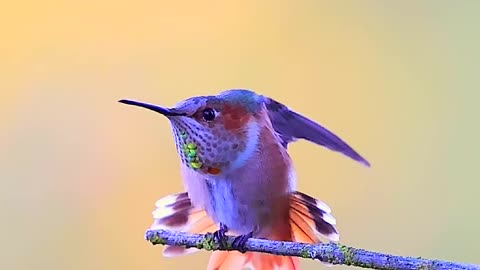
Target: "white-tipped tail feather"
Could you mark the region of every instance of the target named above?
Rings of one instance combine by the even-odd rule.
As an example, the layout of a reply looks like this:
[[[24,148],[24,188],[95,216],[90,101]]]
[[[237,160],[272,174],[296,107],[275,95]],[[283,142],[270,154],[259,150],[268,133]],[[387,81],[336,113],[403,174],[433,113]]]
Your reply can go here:
[[[331,241],[339,241],[339,235],[335,227],[336,222],[335,218],[331,215],[331,209],[324,203],[303,193],[297,191],[290,194],[290,224],[292,235],[292,241],[307,243],[316,243],[323,242],[319,239],[323,237]],[[187,193],[185,192],[167,196],[162,198],[155,203],[156,208],[152,213],[154,220],[151,229],[166,229],[185,232],[202,234],[218,230],[218,226],[213,221],[204,210],[193,207]],[[263,269],[266,267],[277,267],[279,269],[298,269],[298,258],[275,256],[270,254],[230,252],[218,251],[214,251],[210,259],[208,268],[209,270],[216,269],[236,269],[247,264],[254,266],[254,269]],[[190,254],[200,250],[193,248],[186,249],[182,247],[172,246],[166,246],[163,252],[164,257],[172,257]]]
[[[321,242],[318,236],[322,236],[331,241],[339,241],[339,234],[335,228],[336,220],[331,214],[331,209],[324,203],[312,197],[297,191],[291,194],[291,205],[290,217],[292,225],[292,229],[294,233],[294,237],[296,241],[305,242],[304,239],[309,239],[311,240],[306,243],[316,243]],[[300,238],[304,240],[297,239]]]
[[[197,234],[203,234],[209,232],[213,232],[218,229],[214,222],[209,218],[204,210],[193,207],[187,193],[185,192],[166,196],[162,198],[155,203],[156,208],[152,213],[154,221],[150,229],[165,229],[169,230],[180,231]],[[194,248],[187,249],[182,247],[174,246],[166,246],[162,254],[166,257],[172,257],[190,254],[199,251],[198,249]]]

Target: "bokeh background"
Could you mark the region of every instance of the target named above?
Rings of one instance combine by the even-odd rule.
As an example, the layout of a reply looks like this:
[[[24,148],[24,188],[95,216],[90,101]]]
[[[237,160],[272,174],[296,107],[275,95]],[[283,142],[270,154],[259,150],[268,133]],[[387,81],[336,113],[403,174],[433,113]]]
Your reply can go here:
[[[118,98],[132,98],[168,106],[193,95],[214,94],[229,88],[247,88],[272,97],[328,127],[348,142],[373,164],[369,169],[340,155],[302,141],[289,146],[298,175],[298,188],[329,203],[337,220],[342,243],[377,251],[474,263],[480,263],[479,162],[479,95],[480,1],[176,1],[47,1],[5,1],[0,4],[0,202],[1,224],[0,269],[205,269],[209,253],[203,252],[181,258],[166,259],[161,256],[161,247],[151,245],[143,239],[145,229],[152,223],[151,212],[157,198],[182,190],[178,161],[167,120],[156,114],[117,103]],[[303,269],[319,269],[318,263],[302,260]]]

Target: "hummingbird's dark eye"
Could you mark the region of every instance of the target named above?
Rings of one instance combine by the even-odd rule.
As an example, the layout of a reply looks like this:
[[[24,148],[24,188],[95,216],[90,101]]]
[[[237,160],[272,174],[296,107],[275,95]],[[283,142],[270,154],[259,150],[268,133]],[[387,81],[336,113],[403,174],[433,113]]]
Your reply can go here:
[[[210,121],[214,120],[214,119],[216,115],[215,116],[215,111],[211,108],[205,108],[202,112],[202,116],[205,121]]]

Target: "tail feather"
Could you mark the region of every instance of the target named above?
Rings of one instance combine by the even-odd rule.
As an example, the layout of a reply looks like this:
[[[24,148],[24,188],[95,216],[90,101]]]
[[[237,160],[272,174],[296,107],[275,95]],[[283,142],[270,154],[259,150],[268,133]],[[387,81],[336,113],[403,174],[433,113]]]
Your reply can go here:
[[[290,220],[292,232],[292,237],[294,241],[313,244],[321,242],[320,237],[324,237],[331,241],[339,241],[339,235],[335,227],[336,222],[335,218],[331,215],[331,209],[324,203],[306,194],[296,191],[291,194],[290,207]],[[326,266],[332,266],[332,264],[321,262]]]
[[[331,210],[326,204],[303,193],[296,191],[291,194],[290,199],[290,221],[292,225],[293,240],[300,242],[311,243],[316,243],[321,242],[319,236],[322,236],[331,241],[339,241],[339,235],[335,227],[336,221],[334,217],[330,214]],[[305,239],[310,239],[310,241],[305,241]],[[308,226],[307,229],[304,227]]]
[[[331,241],[338,241],[339,235],[335,227],[336,221],[331,214],[331,209],[324,203],[303,193],[297,191],[290,194],[289,222],[291,235],[282,238],[304,243],[321,243],[320,237],[324,237]],[[151,229],[165,229],[202,234],[219,230],[217,226],[204,210],[194,207],[187,193],[183,192],[164,197],[156,202],[156,209],[152,212],[154,219]],[[299,259],[295,257],[280,256],[263,253],[249,252],[243,253],[236,251],[213,251],[208,264],[207,270],[242,270],[246,269],[259,270],[299,270]],[[164,257],[171,257],[190,254],[200,250],[193,248],[186,248],[174,246],[166,246],[163,252]],[[271,235],[268,239],[279,239],[280,235]]]
[[[338,241],[339,235],[335,227],[336,221],[334,217],[330,214],[331,210],[326,204],[303,193],[297,191],[290,194],[290,210],[289,212],[291,237],[289,237],[292,241],[315,244],[321,242],[320,236],[332,241]],[[263,253],[256,253],[252,252],[242,253],[235,251],[214,251],[210,258],[207,270],[242,270],[246,269],[257,270],[299,270],[299,259],[295,257],[280,256]],[[272,236],[268,239],[277,239],[278,235]],[[332,264],[322,263],[328,266]]]
[[[214,251],[211,255],[208,263],[207,270],[242,270],[246,264],[248,260],[249,255],[247,253],[243,254],[237,251]]]
[[[316,236],[312,235],[311,226],[295,211],[291,211],[290,215],[291,223],[291,228],[294,240],[299,242],[306,243],[316,243]]]
[[[215,231],[218,227],[204,210],[194,207],[186,192],[166,196],[155,202],[156,208],[152,213],[154,221],[150,229],[165,229],[169,230],[180,231],[197,234],[202,234]],[[190,254],[199,251],[197,248],[187,248],[176,246],[167,246],[164,247],[163,254],[166,257],[173,257]]]
[[[211,254],[207,270],[243,270],[247,269],[256,270],[299,270],[299,259],[295,257],[280,256],[263,253],[257,253],[251,252],[241,253],[237,251],[216,251]]]

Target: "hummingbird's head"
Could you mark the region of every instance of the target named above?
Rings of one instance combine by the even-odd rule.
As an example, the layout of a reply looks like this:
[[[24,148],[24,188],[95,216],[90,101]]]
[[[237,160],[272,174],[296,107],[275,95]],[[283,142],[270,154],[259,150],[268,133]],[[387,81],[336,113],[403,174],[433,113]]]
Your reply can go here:
[[[129,100],[119,100],[123,103],[143,107],[159,113],[167,117],[170,121],[178,153],[183,164],[199,172],[214,175],[242,166],[255,151],[259,133],[258,117],[263,107],[260,97],[250,90],[234,90],[226,90],[215,96],[200,96],[189,98],[180,102],[174,108],[165,108],[155,105]]]

